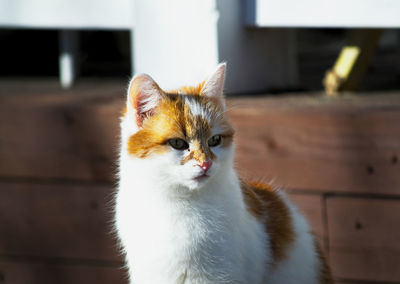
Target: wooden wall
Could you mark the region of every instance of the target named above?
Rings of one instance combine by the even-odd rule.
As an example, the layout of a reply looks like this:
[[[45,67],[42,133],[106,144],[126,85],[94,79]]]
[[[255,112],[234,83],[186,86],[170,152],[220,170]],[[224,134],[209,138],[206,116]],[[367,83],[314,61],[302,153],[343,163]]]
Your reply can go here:
[[[358,281],[355,283],[400,283],[400,247],[398,241],[400,237],[400,148],[400,96],[378,96],[348,97],[333,100],[304,98],[236,100],[232,102],[233,107],[232,118],[238,130],[238,167],[245,176],[255,177],[262,176],[276,184],[288,189],[293,199],[308,217],[328,256],[335,277],[343,281]]]
[[[308,218],[329,260],[338,283],[400,283],[400,220],[400,97],[395,95],[347,97],[339,99],[326,99],[319,97],[230,99],[228,105],[232,121],[237,131],[237,167],[241,175],[249,179],[264,180],[287,189],[291,198]],[[80,96],[38,96],[0,97],[0,283],[99,283],[127,283],[123,263],[113,231],[112,212],[118,143],[118,123],[122,100],[113,96],[80,94]]]

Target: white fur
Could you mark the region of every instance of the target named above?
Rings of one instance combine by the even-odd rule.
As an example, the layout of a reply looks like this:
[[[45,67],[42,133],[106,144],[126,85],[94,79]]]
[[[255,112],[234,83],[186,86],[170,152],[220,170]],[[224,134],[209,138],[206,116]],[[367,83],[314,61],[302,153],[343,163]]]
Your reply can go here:
[[[194,99],[188,96],[186,97],[185,98],[185,102],[189,107],[191,113],[193,117],[200,116],[208,120],[208,122],[211,122],[212,116],[212,115],[208,109],[207,109]]]

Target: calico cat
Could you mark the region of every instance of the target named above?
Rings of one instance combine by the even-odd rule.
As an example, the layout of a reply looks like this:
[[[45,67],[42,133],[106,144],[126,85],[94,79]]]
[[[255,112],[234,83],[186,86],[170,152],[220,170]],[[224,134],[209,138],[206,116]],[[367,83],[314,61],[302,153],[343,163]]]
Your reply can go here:
[[[228,120],[223,93],[226,65],[221,63],[209,78],[195,87],[185,87],[169,92],[163,91],[152,78],[145,74],[134,76],[129,87],[125,111],[121,121],[120,179],[116,203],[116,225],[126,257],[132,283],[167,283],[191,284],[213,283],[324,284],[333,283],[327,266],[318,248],[307,223],[281,191],[276,190],[267,185],[241,181],[234,169],[234,130]]]

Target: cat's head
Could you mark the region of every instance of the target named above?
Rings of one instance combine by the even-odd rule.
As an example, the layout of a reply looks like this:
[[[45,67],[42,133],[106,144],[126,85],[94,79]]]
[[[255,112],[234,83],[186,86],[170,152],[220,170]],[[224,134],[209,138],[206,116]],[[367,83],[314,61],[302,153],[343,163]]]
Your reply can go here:
[[[123,136],[123,143],[122,147],[126,147],[126,155],[136,163],[140,163],[144,170],[151,171],[154,177],[170,185],[185,187],[192,190],[201,188],[206,185],[225,170],[231,167],[233,154],[232,145],[234,131],[228,121],[225,110],[225,101],[223,93],[226,65],[221,63],[212,75],[205,81],[194,87],[185,87],[172,91],[163,91],[151,77],[143,74],[135,76],[131,81],[128,92],[126,111],[122,126]]]

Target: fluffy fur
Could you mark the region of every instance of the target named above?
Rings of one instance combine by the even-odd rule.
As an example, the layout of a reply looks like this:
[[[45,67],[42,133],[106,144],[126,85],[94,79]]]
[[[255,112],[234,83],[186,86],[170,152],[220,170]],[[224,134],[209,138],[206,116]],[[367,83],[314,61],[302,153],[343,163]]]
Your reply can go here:
[[[195,87],[186,87],[165,93],[148,75],[138,75],[133,78],[128,91],[126,111],[121,122],[120,179],[116,205],[116,224],[126,257],[132,283],[187,283],[226,283],[313,284],[332,283],[328,269],[316,245],[307,223],[282,193],[262,184],[246,183],[239,179],[233,167],[234,149],[234,131],[225,113],[225,102],[222,93],[225,75],[225,64],[221,64],[207,80]],[[187,147],[178,150],[172,146],[171,139],[182,139]]]

